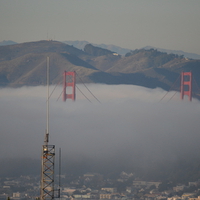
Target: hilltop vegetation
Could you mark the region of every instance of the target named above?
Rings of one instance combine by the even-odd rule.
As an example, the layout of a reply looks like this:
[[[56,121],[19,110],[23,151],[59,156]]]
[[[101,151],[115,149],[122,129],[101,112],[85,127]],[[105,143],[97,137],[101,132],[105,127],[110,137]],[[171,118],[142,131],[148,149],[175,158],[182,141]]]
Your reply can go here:
[[[139,50],[137,49],[133,51],[131,51],[124,56],[127,57],[139,54],[139,53],[143,55],[145,57],[147,57],[148,61],[148,67],[158,67],[163,65],[172,60],[177,58],[178,59],[182,59],[183,57],[183,55],[181,56],[174,54],[169,54],[157,51],[158,50],[152,49],[148,50],[142,49]]]

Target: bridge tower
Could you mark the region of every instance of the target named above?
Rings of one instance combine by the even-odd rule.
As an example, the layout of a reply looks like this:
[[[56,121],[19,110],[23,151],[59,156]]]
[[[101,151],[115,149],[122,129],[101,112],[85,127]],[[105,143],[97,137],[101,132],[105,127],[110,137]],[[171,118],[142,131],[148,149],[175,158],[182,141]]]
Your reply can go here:
[[[71,100],[75,101],[76,94],[75,93],[76,75],[76,73],[74,72],[68,72],[64,71],[63,76],[63,100],[65,103],[66,99],[73,99]],[[67,94],[66,91],[66,89],[68,86],[72,87],[72,92],[71,94]]]
[[[186,95],[188,96],[190,101],[192,101],[192,72],[182,72],[181,75],[181,86],[180,88],[181,92],[180,90],[181,96],[182,101],[183,99],[185,94]]]

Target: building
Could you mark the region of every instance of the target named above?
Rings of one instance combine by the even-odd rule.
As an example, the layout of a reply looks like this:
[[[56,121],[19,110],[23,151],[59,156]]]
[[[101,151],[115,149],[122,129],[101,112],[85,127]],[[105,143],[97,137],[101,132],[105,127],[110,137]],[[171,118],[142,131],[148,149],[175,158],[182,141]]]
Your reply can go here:
[[[102,191],[105,191],[111,193],[116,193],[117,191],[117,189],[115,188],[101,188]]]
[[[106,194],[102,193],[104,194],[100,194],[99,198],[102,199],[111,199],[112,198],[112,194]]]

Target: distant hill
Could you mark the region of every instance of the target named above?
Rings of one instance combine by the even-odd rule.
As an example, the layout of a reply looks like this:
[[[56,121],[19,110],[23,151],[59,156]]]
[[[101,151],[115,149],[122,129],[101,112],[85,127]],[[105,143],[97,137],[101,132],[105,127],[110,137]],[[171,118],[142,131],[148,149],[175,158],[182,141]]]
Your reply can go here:
[[[83,50],[86,44],[91,44],[96,47],[101,47],[99,48],[107,49],[113,52],[115,52],[121,55],[124,55],[130,51],[131,51],[131,49],[123,48],[115,45],[109,44],[111,45],[103,44],[98,44],[90,43],[87,41],[80,41],[76,40],[78,41],[62,41],[67,44],[72,45],[77,48]]]
[[[81,41],[77,40],[75,41],[61,41],[64,43],[75,47],[79,49],[83,50],[86,44],[92,44],[87,41]]]
[[[84,48],[84,52],[88,53],[89,55],[96,56],[110,55],[114,53],[115,52],[113,52],[109,50],[98,47],[96,47],[90,44],[86,44]]]
[[[91,43],[87,41],[81,41],[75,40],[77,41],[62,41],[65,43],[73,46],[79,49],[83,50],[86,44],[91,44],[97,47],[99,47],[110,50],[110,51],[115,52],[123,56],[132,50],[134,50],[135,49],[131,49],[123,48],[115,45],[109,44],[111,45],[103,44],[99,44]],[[190,53],[179,50],[172,50],[159,48],[151,46],[146,46],[140,49],[144,49],[148,50],[153,49],[157,50],[161,52],[165,52],[169,54],[173,54],[182,55],[187,58],[196,59],[200,59],[200,55],[194,53]]]
[[[16,42],[9,40],[6,41],[5,39],[4,41],[0,42],[0,46],[10,45],[17,44]]]
[[[30,42],[4,46],[0,46],[0,87],[17,87],[27,85],[33,86],[46,84],[46,57],[50,56],[50,84],[56,84],[62,81],[62,74],[64,70],[69,71],[76,71],[81,80],[77,79],[77,82],[94,83],[117,84],[130,84],[143,86],[151,88],[161,87],[166,90],[170,88],[180,75],[181,71],[192,71],[195,77],[200,77],[200,60],[188,59],[183,56],[161,52],[154,49],[147,50],[143,49],[130,51],[124,56],[119,55],[110,50],[95,46],[91,44],[86,44],[83,51],[71,45],[56,41],[44,41]],[[200,85],[200,80],[196,78],[197,85]]]

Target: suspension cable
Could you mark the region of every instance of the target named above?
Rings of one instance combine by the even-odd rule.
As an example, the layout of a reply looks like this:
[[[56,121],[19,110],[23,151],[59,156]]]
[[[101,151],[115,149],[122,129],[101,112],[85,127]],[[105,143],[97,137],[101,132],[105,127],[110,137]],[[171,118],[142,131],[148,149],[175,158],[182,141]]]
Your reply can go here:
[[[195,78],[193,76],[194,83],[196,84],[198,92],[200,91],[200,89],[197,83]],[[195,94],[195,93],[194,92],[194,94]],[[198,94],[197,93],[197,95],[198,95]]]
[[[89,89],[85,84],[77,73],[78,72],[75,72],[78,77],[86,88],[95,99],[100,103],[101,103],[98,99]]]
[[[78,77],[86,88],[95,99],[100,103],[101,103],[98,99],[89,89],[84,83],[78,74],[75,72]],[[76,85],[76,87],[85,98],[91,103],[92,103],[88,97],[82,92],[80,88]],[[62,91],[57,99],[57,101],[58,101],[63,93],[63,91]],[[60,84],[60,81],[55,87],[52,92],[50,96],[52,95],[58,84]],[[71,81],[71,77],[69,77],[70,79],[69,80]]]
[[[168,102],[177,94],[177,90],[168,101]]]
[[[77,85],[76,87],[87,100],[91,103],[92,103],[89,99],[89,97],[88,99],[86,95],[84,95],[84,94],[78,87]]]
[[[159,102],[162,101],[172,88],[176,83],[180,76],[180,74],[174,83],[170,88],[169,91],[167,91],[165,95],[159,100]]]

